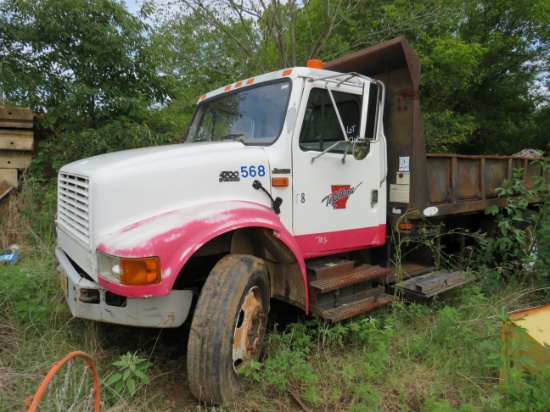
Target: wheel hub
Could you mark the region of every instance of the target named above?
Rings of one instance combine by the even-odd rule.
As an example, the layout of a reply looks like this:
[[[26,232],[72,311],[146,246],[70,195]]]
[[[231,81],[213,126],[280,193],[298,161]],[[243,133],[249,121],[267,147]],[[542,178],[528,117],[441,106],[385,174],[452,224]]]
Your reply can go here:
[[[258,358],[262,337],[265,330],[265,316],[262,303],[260,289],[255,286],[248,291],[239,310],[235,327],[234,333],[232,357],[234,370],[237,372],[250,360]]]

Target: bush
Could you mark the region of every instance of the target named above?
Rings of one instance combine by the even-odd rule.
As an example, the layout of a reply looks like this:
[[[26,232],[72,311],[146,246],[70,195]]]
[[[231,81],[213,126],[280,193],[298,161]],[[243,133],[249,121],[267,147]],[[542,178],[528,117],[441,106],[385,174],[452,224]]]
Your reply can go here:
[[[497,229],[485,239],[482,246],[480,260],[486,263],[497,262],[500,271],[505,277],[518,276],[524,276],[526,268],[536,269],[529,272],[539,278],[547,277],[550,267],[548,247],[550,243],[550,182],[543,177],[550,176],[550,160],[537,162],[543,171],[543,176],[534,178],[534,184],[533,188],[528,188],[523,180],[523,169],[515,169],[513,180],[505,181],[503,187],[497,189],[499,196],[508,198],[505,206],[501,208],[494,206],[487,208],[486,214],[494,216]],[[541,200],[530,209],[530,201]]]
[[[57,134],[49,136],[42,144],[41,151],[37,160],[45,166],[51,164],[56,171],[66,164],[76,160],[105,153],[143,147],[155,146],[173,143],[177,134],[182,134],[184,126],[168,114],[160,110],[153,110],[139,113],[132,117],[122,116],[107,122],[95,128],[87,128],[81,129],[69,128],[62,130]]]

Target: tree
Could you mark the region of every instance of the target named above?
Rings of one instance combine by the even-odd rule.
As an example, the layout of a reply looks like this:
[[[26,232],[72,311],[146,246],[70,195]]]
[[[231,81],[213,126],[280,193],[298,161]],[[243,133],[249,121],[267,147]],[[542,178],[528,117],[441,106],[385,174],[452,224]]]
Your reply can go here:
[[[357,0],[312,0],[299,7],[295,0],[291,0],[284,3],[278,0],[265,1],[261,0],[178,0],[181,7],[179,12],[170,14],[160,21],[162,35],[171,43],[174,62],[173,67],[180,67],[187,59],[191,59],[190,71],[206,78],[241,78],[282,68],[305,64],[307,59],[319,57],[335,31],[358,5]]]
[[[422,93],[423,108],[427,118],[426,133],[428,142],[432,144],[432,150],[455,151],[466,153],[511,154],[531,145],[539,145],[534,137],[538,134],[539,125],[534,118],[538,105],[545,105],[533,94],[536,78],[548,68],[550,49],[550,0],[498,0],[482,0],[465,2],[453,24],[443,36],[430,36],[429,40],[422,39],[414,44],[420,52],[424,66]]]
[[[130,14],[119,1],[111,0],[1,0],[0,63],[0,85],[6,100],[18,104],[29,105],[37,112],[47,112],[50,125],[61,128],[69,123],[74,127],[93,127],[120,114],[132,114],[133,102],[142,100],[148,104],[166,101],[173,93],[173,83],[170,77],[159,74],[158,68],[163,59],[162,51],[151,47],[148,35],[150,28],[138,18]]]
[[[33,171],[43,172],[52,164],[56,168],[67,162],[87,156],[129,148],[172,142],[175,133],[184,130],[181,118],[160,110],[160,105],[174,97],[179,86],[174,76],[161,71],[166,54],[160,44],[153,45],[151,28],[139,18],[129,13],[121,0],[0,0],[0,87],[7,104],[30,106],[39,118],[39,143],[42,149],[31,166]]]

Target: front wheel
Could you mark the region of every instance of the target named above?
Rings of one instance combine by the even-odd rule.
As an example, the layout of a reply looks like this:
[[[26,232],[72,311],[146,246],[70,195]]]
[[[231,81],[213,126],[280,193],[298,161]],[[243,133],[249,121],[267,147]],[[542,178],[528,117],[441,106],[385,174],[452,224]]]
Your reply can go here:
[[[266,326],[270,295],[269,280],[264,260],[248,255],[227,255],[218,262],[209,275],[202,290],[194,313],[188,342],[187,371],[190,388],[194,396],[202,401],[219,404],[234,399],[240,388],[242,379],[241,370],[252,360],[259,360],[261,345]]]

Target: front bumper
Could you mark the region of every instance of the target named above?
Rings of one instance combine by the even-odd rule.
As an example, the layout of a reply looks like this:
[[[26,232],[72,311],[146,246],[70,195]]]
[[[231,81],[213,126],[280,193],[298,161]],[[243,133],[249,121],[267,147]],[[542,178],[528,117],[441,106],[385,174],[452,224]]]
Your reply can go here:
[[[81,276],[61,248],[57,247],[55,252],[58,263],[59,278],[71,311],[74,317],[130,326],[153,327],[167,328],[180,326],[187,318],[192,303],[193,295],[192,290],[174,290],[167,296],[157,296],[146,298],[128,298],[113,294],[96,283]]]

